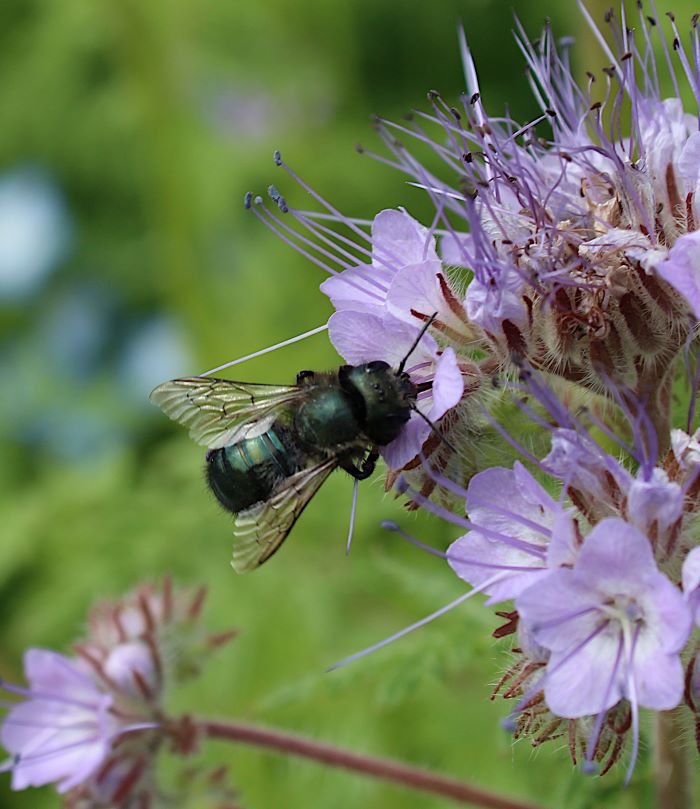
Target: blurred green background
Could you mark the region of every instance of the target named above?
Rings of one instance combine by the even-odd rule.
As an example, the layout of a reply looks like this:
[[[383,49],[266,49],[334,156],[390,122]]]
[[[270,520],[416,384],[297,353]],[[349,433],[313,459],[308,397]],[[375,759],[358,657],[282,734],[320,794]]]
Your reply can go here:
[[[202,679],[173,696],[173,709],[232,716],[288,728],[358,750],[413,761],[549,807],[649,806],[643,763],[633,786],[620,797],[621,772],[600,781],[572,772],[563,742],[534,753],[526,743],[514,745],[498,724],[508,707],[487,698],[507,659],[489,634],[501,621],[474,602],[373,657],[328,675],[325,666],[412,622],[461,594],[462,586],[441,562],[402,545],[379,529],[380,519],[398,519],[425,540],[443,548],[458,533],[433,519],[408,515],[384,492],[380,475],[361,487],[355,542],[350,559],[343,556],[352,485],[340,472],[321,491],[278,556],[255,574],[238,578],[229,567],[231,522],[205,490],[202,451],[146,401],[151,387],[170,377],[197,373],[324,323],[332,309],[317,289],[323,274],[276,240],[242,205],[243,194],[275,182],[294,206],[308,207],[308,200],[271,162],[274,149],[346,214],[367,218],[383,207],[403,205],[418,216],[428,210],[420,194],[388,169],[354,153],[357,140],[377,148],[368,120],[372,112],[398,119],[434,88],[455,99],[463,88],[455,31],[462,19],[477,59],[487,106],[496,115],[507,102],[516,118],[535,114],[513,38],[511,2],[451,0],[428,4],[417,0],[229,0],[3,0],[0,10],[0,362],[0,502],[3,526],[0,547],[1,672],[19,681],[22,651],[28,644],[68,650],[93,599],[117,596],[140,581],[170,572],[180,584],[209,585],[208,617],[213,628],[241,627],[242,637],[220,654]],[[437,809],[451,804],[311,764],[213,743],[202,750],[203,761],[228,761],[243,804],[250,809],[297,807]],[[324,334],[235,368],[234,378],[290,383],[300,368],[329,368],[339,363]],[[574,5],[540,1],[514,4],[533,37],[548,14],[561,34],[583,32],[583,54],[592,42]],[[12,795],[4,775],[0,807],[55,807],[59,801],[51,789]],[[583,68],[601,62],[592,52],[579,61]],[[678,16],[689,16],[690,2],[676,2]]]

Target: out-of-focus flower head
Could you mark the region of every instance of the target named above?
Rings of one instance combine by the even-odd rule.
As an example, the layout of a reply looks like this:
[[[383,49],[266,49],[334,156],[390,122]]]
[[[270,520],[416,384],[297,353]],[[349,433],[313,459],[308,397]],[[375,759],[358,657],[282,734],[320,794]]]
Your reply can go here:
[[[151,805],[156,788],[154,769],[156,754],[165,746],[186,747],[184,728],[172,724],[165,711],[164,696],[179,678],[197,673],[206,660],[206,654],[235,636],[235,632],[208,635],[198,623],[206,591],[175,590],[168,578],[159,586],[145,585],[119,601],[100,604],[90,613],[88,638],[76,645],[74,658],[45,649],[29,649],[24,658],[27,688],[5,683],[1,687],[23,700],[5,704],[9,712],[2,722],[1,741],[12,757],[3,768],[12,771],[12,788],[17,789],[53,783],[65,798],[65,805],[77,809],[129,809],[134,806]]]
[[[26,688],[3,684],[7,691],[23,697],[23,701],[12,704],[2,723],[1,742],[13,757],[4,769],[12,769],[12,789],[55,783],[59,792],[67,795],[68,806],[74,799],[91,797],[92,806],[128,807],[135,796],[151,794],[152,788],[151,760],[162,740],[160,721],[158,678],[149,649],[144,645],[133,642],[114,645],[97,672],[92,662],[81,656],[70,658],[48,650],[30,648],[25,655]]]
[[[0,299],[21,299],[36,291],[47,277],[67,255],[72,239],[73,227],[63,196],[58,188],[46,174],[35,168],[19,167],[0,176]]]

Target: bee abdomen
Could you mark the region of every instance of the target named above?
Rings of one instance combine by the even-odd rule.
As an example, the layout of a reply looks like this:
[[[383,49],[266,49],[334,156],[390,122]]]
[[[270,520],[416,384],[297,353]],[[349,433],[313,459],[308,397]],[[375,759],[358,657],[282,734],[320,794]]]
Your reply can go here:
[[[207,482],[219,501],[227,510],[236,513],[258,502],[267,499],[277,484],[283,479],[299,470],[295,459],[273,428],[261,435],[254,438],[246,439],[226,447],[210,451],[207,455]]]

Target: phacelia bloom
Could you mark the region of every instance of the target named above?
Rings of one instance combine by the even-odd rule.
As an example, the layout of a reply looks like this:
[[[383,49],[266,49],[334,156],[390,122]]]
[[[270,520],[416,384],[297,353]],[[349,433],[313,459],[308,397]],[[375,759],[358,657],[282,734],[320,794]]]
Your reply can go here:
[[[683,566],[682,576],[683,590],[696,625],[700,627],[700,547],[695,547],[688,553]]]
[[[498,684],[496,694],[520,700],[513,725],[517,736],[529,734],[535,744],[567,734],[574,760],[580,747],[587,761],[599,761],[606,770],[621,754],[628,731],[632,731],[634,761],[638,736],[638,708],[669,710],[679,705],[684,695],[683,659],[693,620],[699,621],[700,571],[696,548],[688,552],[687,528],[695,518],[685,500],[689,485],[671,452],[660,467],[640,468],[636,477],[598,445],[581,427],[577,432],[568,427],[552,429],[552,450],[540,464],[541,471],[560,480],[547,483],[550,491],[562,486],[560,497],[554,497],[518,462],[513,469],[493,468],[476,474],[462,494],[467,520],[456,510],[450,521],[470,529],[451,545],[445,557],[454,571],[471,586],[490,595],[487,605],[514,600],[514,611],[497,613],[509,621],[493,633],[497,638],[518,632],[515,661]],[[678,570],[683,566],[683,590],[664,570]],[[431,510],[441,512],[417,493],[408,493]]]
[[[391,470],[387,481],[409,497],[409,507],[424,507],[464,529],[446,553],[432,547],[475,592],[485,592],[505,622],[493,634],[517,638],[513,661],[495,691],[516,701],[515,735],[530,737],[534,744],[566,736],[572,757],[609,769],[626,750],[636,759],[639,708],[668,711],[684,701],[700,716],[691,686],[698,681],[697,651],[688,640],[700,599],[696,522],[700,504],[700,432],[694,432],[700,373],[697,326],[700,311],[700,147],[697,19],[687,43],[672,16],[658,21],[638,3],[638,16],[606,14],[610,43],[579,4],[610,65],[580,84],[569,67],[570,39],[557,42],[548,24],[534,44],[518,24],[515,38],[525,60],[539,114],[527,123],[489,114],[464,32],[460,42],[467,90],[455,105],[432,92],[430,112],[416,111],[400,124],[378,118],[375,125],[389,154],[372,155],[404,173],[434,204],[434,216],[420,224],[403,207],[379,212],[371,222],[344,216],[300,179],[277,153],[276,162],[325,210],[313,213],[293,208],[271,187],[272,207],[259,198],[246,200],[259,218],[331,277],[320,285],[336,309],[328,324],[331,340],[350,363],[383,358],[395,365],[423,324],[431,322],[411,370],[417,384],[425,383],[423,412],[438,425],[433,433],[418,421],[384,454]],[[481,463],[505,443],[515,448],[531,466]],[[672,390],[689,390],[683,425],[673,424]]]
[[[368,229],[342,214],[299,179],[277,153],[276,160],[326,211],[319,214],[293,209],[273,186],[269,191],[281,214],[249,195],[248,204],[267,225],[331,276],[321,287],[340,313],[401,320],[416,330],[434,313],[436,317],[430,329],[441,352],[451,345],[466,381],[461,401],[474,404],[466,409],[451,405],[443,414],[478,433],[490,378],[509,369],[514,356],[574,384],[608,394],[610,382],[623,386],[644,404],[655,429],[667,409],[674,361],[691,337],[700,306],[700,176],[698,166],[700,146],[697,118],[677,97],[663,97],[662,84],[667,78],[678,94],[681,83],[699,103],[697,75],[675,22],[671,19],[673,60],[663,36],[659,43],[669,56],[657,62],[655,46],[660,26],[640,9],[635,31],[628,19],[608,15],[612,45],[593,27],[611,64],[600,78],[590,74],[586,86],[578,85],[569,67],[569,39],[558,43],[548,26],[534,45],[518,25],[516,40],[524,56],[540,115],[526,123],[489,115],[466,38],[461,39],[467,91],[454,106],[431,92],[432,112],[416,112],[403,124],[377,118],[376,127],[391,157],[375,156],[407,174],[435,205],[435,216],[429,227],[416,222],[403,208],[381,211]],[[344,339],[338,339],[331,319],[331,337],[346,358],[353,355],[350,319],[344,319]],[[419,155],[428,148],[444,168],[439,173],[424,166]],[[395,358],[387,346],[376,343],[373,359]],[[697,31],[693,28],[690,52],[697,53]],[[405,460],[402,453],[389,461],[392,467]],[[357,329],[357,346],[368,343]]]
[[[185,725],[174,723],[166,716],[165,699],[167,688],[199,671],[210,652],[235,636],[234,632],[207,635],[198,622],[206,591],[176,590],[167,578],[160,587],[146,584],[118,601],[98,604],[89,616],[89,635],[75,647],[77,657],[69,658],[52,651],[31,648],[25,655],[26,688],[3,683],[5,690],[24,699],[7,705],[8,713],[2,722],[0,740],[13,758],[4,768],[12,771],[13,789],[55,783],[69,809],[128,809],[151,806],[156,792],[155,757],[165,743],[189,753],[187,740],[182,738]]]
[[[408,127],[381,120],[379,128],[396,164],[430,194],[441,216],[444,258],[474,272],[464,302],[467,315],[486,332],[492,351],[506,362],[514,354],[526,357],[531,365],[601,391],[612,378],[639,395],[657,398],[668,394],[668,367],[691,333],[693,316],[698,310],[698,218],[697,117],[686,113],[678,99],[662,99],[649,22],[641,11],[637,35],[610,17],[617,53],[607,50],[612,63],[602,83],[591,78],[587,87],[578,86],[568,68],[568,43],[557,43],[548,27],[534,46],[519,28],[518,43],[524,55],[542,116],[526,125],[488,115],[467,41],[462,42],[468,91],[454,108],[433,94],[433,115],[421,115]],[[456,182],[430,174],[403,143],[413,135],[423,147],[427,142],[457,176]],[[697,94],[697,79],[688,63],[679,34],[674,29],[678,65]],[[628,108],[631,118],[629,133],[617,129],[622,116],[607,111]],[[441,134],[432,135],[431,126],[440,126]],[[552,130],[545,138],[538,130]]]
[[[59,792],[66,793],[79,788],[91,778],[98,785],[105,766],[118,747],[120,759],[136,749],[146,750],[157,734],[158,724],[151,706],[146,707],[131,694],[125,694],[117,681],[97,677],[83,658],[72,659],[48,650],[30,649],[25,655],[24,665],[28,688],[20,688],[4,683],[5,690],[23,697],[23,701],[12,704],[2,723],[1,741],[13,758],[5,769],[12,769],[12,787],[16,790],[55,782]],[[131,662],[117,661],[124,650],[116,646],[104,667],[114,672],[122,683],[129,685],[133,655],[130,651]],[[142,658],[139,662],[140,670],[147,675]]]
[[[236,637],[237,632],[233,630],[210,634],[203,626],[200,619],[206,596],[206,589],[175,588],[167,576],[160,584],[145,583],[134,591],[112,602],[98,602],[92,609],[88,617],[89,632],[79,647],[82,654],[93,660],[98,667],[105,663],[114,645],[130,646],[134,641],[150,650],[155,672],[159,678],[177,682],[198,674],[212,653],[219,647]],[[145,691],[151,686],[145,679],[142,686]]]
[[[577,536],[571,513],[554,500],[521,464],[516,463],[513,470],[495,467],[477,474],[471,479],[466,494],[466,506],[473,528],[449,547],[447,560],[457,575],[475,587],[481,587],[491,579],[484,592],[489,596],[489,604],[514,598],[555,567],[572,562],[576,554]]]
[[[681,592],[657,567],[649,540],[637,529],[617,518],[608,518],[597,524],[586,537],[574,565],[554,570],[515,599],[518,613],[538,643],[551,652],[544,674],[544,696],[550,711],[559,716],[573,718],[604,713],[624,698],[636,709],[638,705],[659,710],[667,710],[678,706],[683,694],[683,673],[680,656],[690,633],[691,617]]]

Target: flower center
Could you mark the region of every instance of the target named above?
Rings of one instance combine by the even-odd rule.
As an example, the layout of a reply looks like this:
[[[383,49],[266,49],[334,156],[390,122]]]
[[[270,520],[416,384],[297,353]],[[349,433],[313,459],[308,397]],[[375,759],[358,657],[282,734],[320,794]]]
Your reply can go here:
[[[639,604],[632,597],[625,595],[616,595],[610,597],[601,604],[600,611],[607,621],[611,623],[615,622],[624,629],[629,630],[635,625],[643,623],[644,616],[643,611]]]

